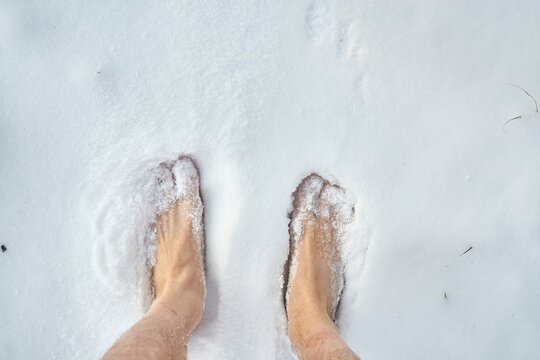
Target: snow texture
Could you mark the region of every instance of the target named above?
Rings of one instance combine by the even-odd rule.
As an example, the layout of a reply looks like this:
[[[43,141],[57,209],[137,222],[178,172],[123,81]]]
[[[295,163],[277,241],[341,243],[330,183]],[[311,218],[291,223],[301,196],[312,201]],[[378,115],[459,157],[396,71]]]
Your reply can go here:
[[[186,153],[198,161],[204,206],[207,292],[204,317],[189,343],[189,359],[290,359],[294,356],[287,338],[280,277],[288,254],[290,195],[300,180],[312,172],[329,173],[355,199],[356,211],[343,244],[346,284],[336,317],[340,333],[362,359],[534,359],[540,351],[540,186],[540,117],[531,98],[513,84],[540,98],[539,1],[533,0],[374,1],[366,0],[228,1],[141,0],[119,1],[2,0],[0,6],[0,243],[8,249],[0,254],[0,359],[96,359],[142,315],[149,286],[147,257],[152,253],[151,225],[156,209],[148,204],[157,165]]]

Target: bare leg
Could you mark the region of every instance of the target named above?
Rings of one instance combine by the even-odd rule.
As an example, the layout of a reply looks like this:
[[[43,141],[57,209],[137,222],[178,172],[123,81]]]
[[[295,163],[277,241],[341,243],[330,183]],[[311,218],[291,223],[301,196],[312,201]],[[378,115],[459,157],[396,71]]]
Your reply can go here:
[[[104,356],[105,360],[114,359],[186,359],[188,338],[200,321],[202,316],[205,295],[203,262],[201,252],[202,230],[202,210],[199,193],[198,175],[191,161],[186,158],[180,158],[172,170],[163,169],[170,177],[176,171],[191,171],[191,178],[185,174],[177,174],[176,185],[185,187],[182,189],[169,189],[180,192],[182,196],[175,196],[175,202],[157,218],[156,225],[158,236],[157,240],[156,263],[153,269],[153,279],[156,297],[147,314],[120,338]],[[180,185],[177,175],[183,176]]]
[[[287,304],[288,326],[289,337],[296,352],[301,360],[308,359],[359,359],[341,338],[333,321],[333,310],[335,299],[335,273],[332,269],[340,259],[337,247],[337,234],[336,223],[332,220],[335,216],[332,205],[324,201],[323,193],[332,185],[315,174],[310,176],[302,182],[295,196],[295,212],[301,201],[297,197],[308,196],[304,192],[307,188],[311,187],[310,191],[317,191],[316,184],[310,186],[309,181],[321,182],[319,193],[315,201],[318,212],[307,211],[302,220],[302,231],[298,243],[296,272],[293,279],[289,279],[289,294]]]

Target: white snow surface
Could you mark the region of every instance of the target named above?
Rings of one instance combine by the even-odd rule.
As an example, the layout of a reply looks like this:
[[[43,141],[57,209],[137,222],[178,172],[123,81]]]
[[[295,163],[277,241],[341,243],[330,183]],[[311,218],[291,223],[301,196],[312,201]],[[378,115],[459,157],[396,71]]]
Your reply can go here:
[[[204,318],[189,343],[189,359],[290,359],[294,356],[287,339],[280,280],[288,251],[288,213],[291,209],[291,194],[301,179],[314,170],[331,177],[355,197],[356,213],[347,233],[352,239],[345,268],[346,284],[337,318],[342,336],[363,359],[534,359],[540,352],[540,118],[531,99],[513,83],[540,97],[540,3],[535,0],[374,1],[370,0],[228,1],[139,0],[119,1],[2,0],[0,10],[0,241],[8,250],[0,253],[0,359],[96,359],[143,314],[140,286],[144,286],[146,265],[138,261],[149,222],[139,207],[146,173],[163,161],[188,153],[198,161],[205,212],[207,297]],[[520,115],[503,129],[504,121]]]

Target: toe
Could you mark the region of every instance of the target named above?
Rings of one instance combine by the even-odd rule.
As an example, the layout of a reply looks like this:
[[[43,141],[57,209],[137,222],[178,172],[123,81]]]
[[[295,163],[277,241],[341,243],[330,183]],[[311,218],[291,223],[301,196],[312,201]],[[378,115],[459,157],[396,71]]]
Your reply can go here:
[[[300,183],[293,195],[294,196],[293,205],[295,211],[301,211],[316,212],[317,204],[323,187],[326,181],[319,175],[314,172],[303,179]]]
[[[194,162],[190,157],[186,156],[181,156],[175,163],[172,169],[176,184],[178,198],[183,198],[187,196],[193,196],[198,194],[199,190],[199,173],[197,168]]]

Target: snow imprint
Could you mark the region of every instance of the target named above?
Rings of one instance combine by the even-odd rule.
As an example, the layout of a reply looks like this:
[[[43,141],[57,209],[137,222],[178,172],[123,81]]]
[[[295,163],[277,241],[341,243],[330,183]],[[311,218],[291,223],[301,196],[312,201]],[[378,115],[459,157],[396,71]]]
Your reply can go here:
[[[330,46],[335,48],[335,54],[338,59],[349,59],[361,66],[364,64],[367,54],[367,49],[363,47],[360,38],[361,31],[357,23],[349,18],[346,13],[346,9],[338,9],[334,3],[329,3],[322,1],[315,1],[309,5],[306,12],[305,23],[306,32],[308,39],[318,46]]]

